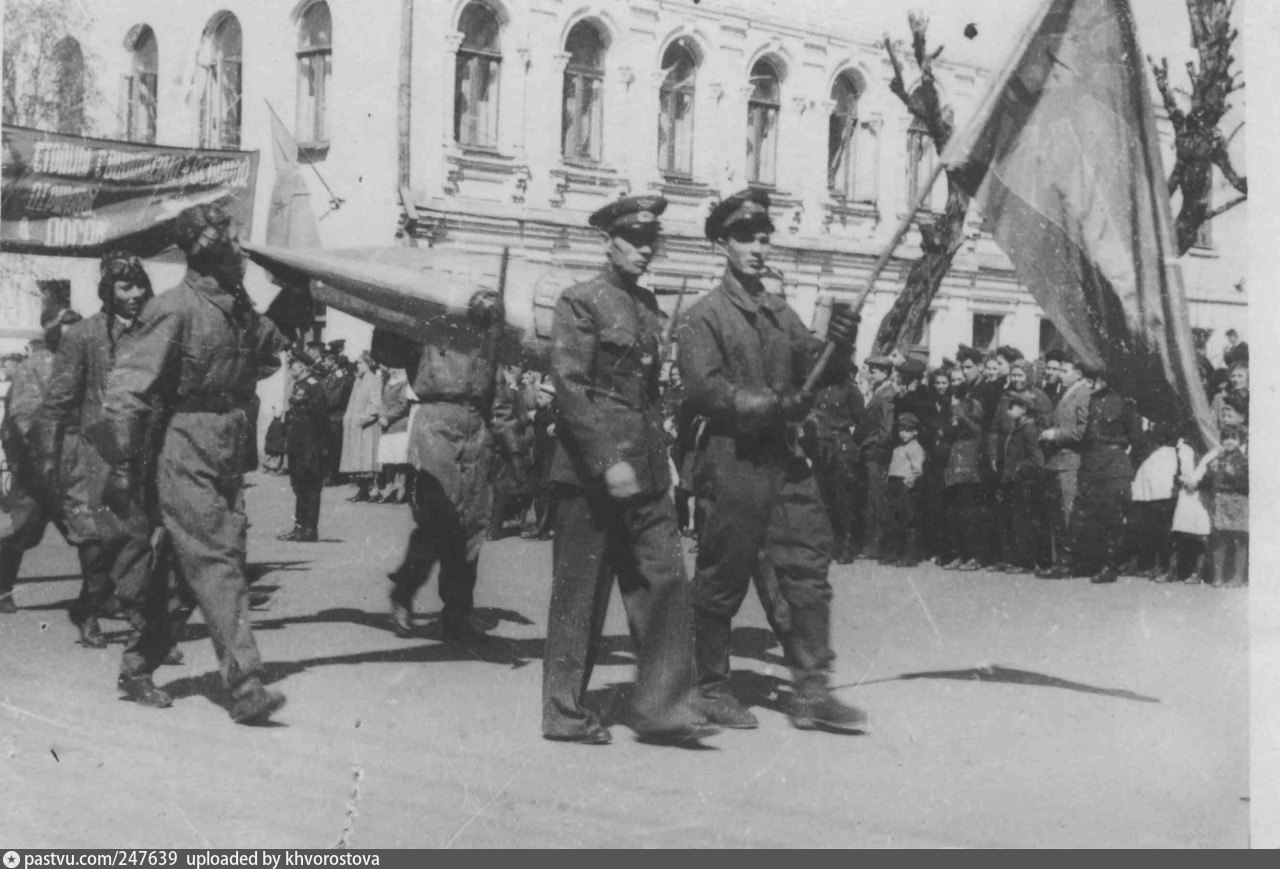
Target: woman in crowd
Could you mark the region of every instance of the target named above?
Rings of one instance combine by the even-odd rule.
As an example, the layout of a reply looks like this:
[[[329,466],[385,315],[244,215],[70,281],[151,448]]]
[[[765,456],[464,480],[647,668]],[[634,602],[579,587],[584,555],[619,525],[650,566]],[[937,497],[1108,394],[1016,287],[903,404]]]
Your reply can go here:
[[[355,502],[368,501],[377,469],[377,457],[383,386],[381,368],[367,352],[358,357],[356,378],[343,418],[343,434],[339,473],[350,476],[357,485],[357,492],[349,500]]]

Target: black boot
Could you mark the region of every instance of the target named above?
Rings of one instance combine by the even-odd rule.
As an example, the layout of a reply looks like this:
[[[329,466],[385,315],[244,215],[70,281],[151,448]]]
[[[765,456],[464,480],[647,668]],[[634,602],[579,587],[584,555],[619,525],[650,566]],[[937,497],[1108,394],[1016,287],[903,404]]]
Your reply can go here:
[[[0,593],[0,614],[16,614],[18,609],[13,599],[13,595],[11,591],[4,591]]]
[[[68,613],[71,620],[78,630],[80,644],[88,648],[102,649],[106,647],[107,643],[101,632],[100,627],[96,613],[91,612],[87,613],[80,609],[78,604],[73,604]]]
[[[148,708],[166,708],[172,706],[172,697],[155,685],[150,675],[128,676],[122,674],[118,680],[118,687],[124,694],[126,698]]]
[[[790,721],[796,728],[804,730],[818,729],[841,733],[863,732],[869,719],[863,710],[843,703],[830,692],[825,675],[809,675],[796,685],[794,694],[789,704],[787,712]]]
[[[271,715],[285,705],[286,699],[281,693],[266,690],[259,677],[254,676],[248,679],[234,690],[233,695],[235,701],[230,712],[231,719],[237,723],[248,724],[265,722]]]

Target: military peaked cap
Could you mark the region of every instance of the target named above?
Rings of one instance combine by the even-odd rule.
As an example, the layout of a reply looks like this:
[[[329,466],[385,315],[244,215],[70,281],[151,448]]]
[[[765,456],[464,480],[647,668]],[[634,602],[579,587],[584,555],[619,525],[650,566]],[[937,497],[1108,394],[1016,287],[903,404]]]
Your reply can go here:
[[[920,431],[920,422],[919,418],[916,414],[909,412],[905,412],[899,415],[897,422],[900,429]]]
[[[889,357],[881,355],[871,356],[866,362],[866,365],[871,368],[877,368],[892,371],[894,367],[894,363]]]
[[[665,198],[654,195],[623,197],[593,212],[588,221],[589,225],[612,235],[626,229],[639,228],[660,231],[661,227],[658,218],[665,210],[668,204]]]
[[[732,227],[742,224],[758,226],[772,233],[775,227],[769,216],[770,201],[767,191],[748,188],[726,198],[714,207],[706,220],[704,228],[707,238],[714,241],[727,235]]]

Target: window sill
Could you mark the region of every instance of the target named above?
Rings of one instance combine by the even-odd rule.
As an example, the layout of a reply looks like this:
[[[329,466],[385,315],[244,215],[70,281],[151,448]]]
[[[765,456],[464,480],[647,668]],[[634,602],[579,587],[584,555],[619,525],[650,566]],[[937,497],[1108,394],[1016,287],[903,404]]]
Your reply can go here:
[[[710,185],[696,181],[690,176],[665,174],[659,188],[664,196],[673,196],[694,199],[704,199],[711,195],[712,191]]]
[[[863,200],[850,200],[845,197],[835,194],[829,194],[830,198],[826,208],[834,216],[842,218],[853,217],[861,217],[879,219],[880,215],[880,210],[876,202]]]
[[[320,162],[326,159],[328,155],[331,143],[327,142],[299,143],[298,146],[299,162],[306,164]]]

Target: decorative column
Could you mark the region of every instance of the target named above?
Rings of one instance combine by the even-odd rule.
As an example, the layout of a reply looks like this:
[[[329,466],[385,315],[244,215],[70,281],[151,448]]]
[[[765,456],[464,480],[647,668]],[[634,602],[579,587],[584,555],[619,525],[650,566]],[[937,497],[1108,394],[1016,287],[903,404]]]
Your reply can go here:
[[[441,129],[443,143],[447,153],[456,149],[453,126],[454,110],[454,96],[456,85],[456,72],[458,51],[465,37],[462,31],[454,31],[444,34],[443,70],[440,78],[441,86]]]

